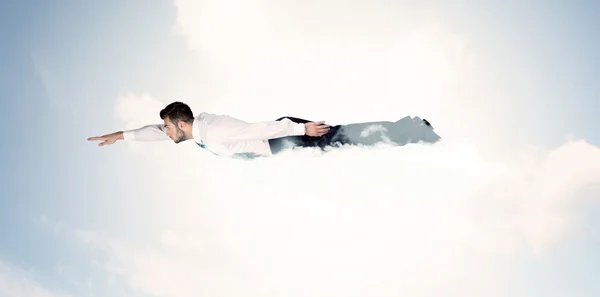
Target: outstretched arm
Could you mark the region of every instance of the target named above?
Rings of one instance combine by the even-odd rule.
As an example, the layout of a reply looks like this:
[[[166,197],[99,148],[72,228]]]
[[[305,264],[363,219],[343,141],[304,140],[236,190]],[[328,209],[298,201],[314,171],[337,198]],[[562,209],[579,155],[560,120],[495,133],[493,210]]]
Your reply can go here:
[[[88,138],[89,141],[103,141],[97,145],[100,146],[109,145],[114,143],[119,140],[132,141],[156,141],[169,140],[170,138],[166,135],[164,125],[160,124],[153,125],[149,125],[141,127],[141,128],[123,131],[119,131],[109,134],[98,136]]]
[[[123,132],[124,140],[129,141],[156,141],[171,140],[166,134],[166,130],[164,124],[154,124],[152,125],[147,125],[137,129],[128,130]]]

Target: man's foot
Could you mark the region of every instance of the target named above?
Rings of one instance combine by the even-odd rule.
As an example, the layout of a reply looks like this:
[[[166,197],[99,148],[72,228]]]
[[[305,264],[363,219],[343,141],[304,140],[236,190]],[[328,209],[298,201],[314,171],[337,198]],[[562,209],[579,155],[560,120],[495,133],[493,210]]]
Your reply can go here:
[[[423,119],[423,122],[428,126],[432,127],[433,128],[429,122],[425,119]]]

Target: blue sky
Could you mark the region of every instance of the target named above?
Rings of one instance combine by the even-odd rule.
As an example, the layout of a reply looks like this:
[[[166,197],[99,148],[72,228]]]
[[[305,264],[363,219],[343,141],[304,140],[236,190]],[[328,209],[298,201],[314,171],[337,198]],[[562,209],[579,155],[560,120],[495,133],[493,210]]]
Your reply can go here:
[[[223,226],[233,239],[245,222],[217,218],[220,212],[231,215],[240,210],[232,206],[240,203],[252,209],[252,202],[235,200],[235,193],[218,187],[228,175],[226,168],[237,168],[236,175],[272,185],[269,180],[243,174],[253,170],[202,155],[192,146],[174,147],[171,143],[122,144],[100,149],[85,138],[124,129],[158,119],[158,107],[176,99],[193,103],[192,108],[235,114],[253,120],[293,113],[305,117],[336,121],[391,116],[391,109],[410,105],[407,113],[429,111],[435,127],[447,132],[443,137],[467,140],[477,145],[483,155],[500,164],[523,148],[532,146],[550,151],[564,144],[568,134],[588,142],[590,147],[572,149],[581,155],[559,154],[582,181],[556,192],[556,201],[535,200],[547,214],[533,213],[543,219],[557,216],[580,222],[573,230],[568,229],[540,260],[523,248],[499,269],[512,290],[521,296],[598,296],[600,289],[593,276],[600,262],[600,224],[598,220],[600,179],[587,176],[596,169],[576,170],[597,160],[598,124],[600,63],[596,58],[600,45],[598,33],[600,5],[595,1],[555,2],[542,4],[497,3],[492,6],[471,0],[452,5],[446,2],[411,5],[386,3],[345,5],[336,0],[327,5],[310,2],[287,20],[283,12],[296,11],[287,4],[268,6],[273,36],[253,32],[265,25],[252,18],[237,31],[223,25],[237,14],[224,14],[215,1],[204,1],[207,13],[187,1],[11,1],[0,5],[0,91],[4,113],[1,119],[6,134],[1,146],[0,291],[9,295],[8,283],[18,283],[24,292],[40,287],[49,293],[31,296],[177,296],[176,286],[193,296],[195,291],[229,293],[216,285],[206,290],[192,278],[178,277],[162,287],[148,285],[140,275],[143,266],[126,255],[159,256],[167,272],[172,269],[187,252],[161,254],[160,241],[205,231],[219,240],[230,238],[207,226]],[[438,36],[458,36],[467,46],[454,52],[454,42],[433,38],[433,49],[408,44],[407,48],[428,49],[424,62],[446,57],[438,47],[443,47],[448,55],[472,53],[473,65],[462,67],[431,63],[438,78],[443,69],[465,72],[464,93],[444,90],[442,94],[400,99],[399,103],[351,94],[369,94],[369,86],[360,87],[351,79],[380,86],[377,80],[384,75],[358,71],[351,76],[336,67],[347,61],[325,51],[365,58],[363,65],[358,58],[347,69],[386,69],[368,65],[381,62],[380,52],[394,38],[425,24],[431,19],[444,30]],[[203,180],[198,189],[181,190],[198,182],[196,174],[186,170],[179,176],[169,160],[197,162],[198,168],[214,170],[210,182]],[[335,202],[273,202],[286,209],[299,206],[298,212],[331,207]],[[563,179],[551,177],[553,166],[532,169],[517,162],[526,171],[550,182]],[[242,60],[256,51],[259,62],[278,50],[284,51],[263,68]],[[292,166],[302,173],[303,166],[293,161],[259,168],[266,174]],[[205,254],[195,254],[194,259],[215,256],[216,268],[228,265],[220,253],[206,247]],[[364,31],[348,34],[350,19],[365,23]],[[190,15],[186,34],[176,33],[175,24]],[[268,193],[256,194],[257,206],[273,203]],[[304,69],[300,60],[318,68],[301,76],[296,69]],[[394,90],[391,96],[418,95],[418,90]],[[527,232],[535,241],[546,236],[542,228]],[[275,215],[306,235],[302,224]],[[500,263],[490,262],[478,268],[490,272]],[[270,247],[267,234],[249,233],[265,237],[262,247]],[[238,186],[247,191],[255,190],[249,182]],[[513,221],[494,212],[500,223]],[[261,42],[236,42],[248,36]],[[402,56],[395,61],[413,61],[413,56]],[[333,88],[321,83],[323,78],[331,79]],[[515,190],[509,197],[529,197]],[[537,184],[526,188],[544,193]],[[195,271],[192,267],[180,272],[183,276]],[[273,113],[259,107],[273,105]],[[378,27],[385,33],[369,35]],[[534,156],[540,163],[547,159],[542,155]],[[349,44],[358,47],[357,52],[348,49]],[[328,96],[340,92],[339,100]],[[249,285],[240,279],[240,288]]]

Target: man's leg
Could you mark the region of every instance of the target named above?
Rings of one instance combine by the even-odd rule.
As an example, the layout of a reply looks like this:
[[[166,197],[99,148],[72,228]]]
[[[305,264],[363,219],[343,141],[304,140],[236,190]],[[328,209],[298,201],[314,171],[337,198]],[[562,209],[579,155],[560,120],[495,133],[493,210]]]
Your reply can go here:
[[[348,124],[341,126],[331,141],[333,143],[356,145],[371,146],[382,143],[399,146],[405,145],[409,143],[437,143],[441,138],[434,131],[430,123],[426,120],[415,117],[407,116],[395,122],[384,121]]]
[[[433,130],[430,123],[417,117],[412,118],[408,116],[395,122],[384,121],[374,122],[359,123],[331,126],[330,130],[327,134],[320,137],[302,136],[291,136],[268,140],[274,155],[286,149],[294,147],[319,147],[322,149],[344,145],[354,145],[371,146],[381,143],[385,143],[393,145],[402,146],[408,143],[435,143],[441,139]],[[277,120],[281,120],[287,118],[296,123],[305,123],[310,121],[303,119],[291,117],[282,117]]]

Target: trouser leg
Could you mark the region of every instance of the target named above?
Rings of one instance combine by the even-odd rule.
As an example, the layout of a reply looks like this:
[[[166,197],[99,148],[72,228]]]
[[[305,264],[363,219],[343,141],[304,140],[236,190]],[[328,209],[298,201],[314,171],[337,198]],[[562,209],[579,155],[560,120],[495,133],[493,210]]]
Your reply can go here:
[[[441,139],[434,131],[429,122],[418,117],[411,118],[409,115],[395,122],[385,121],[358,123],[342,125],[332,141],[344,144],[370,146],[380,143],[384,143],[397,146],[402,146],[411,143],[435,143]]]
[[[393,145],[400,146],[410,143],[435,143],[441,139],[433,130],[430,123],[417,117],[412,118],[408,116],[395,122],[384,121],[374,122],[357,123],[331,126],[329,132],[321,137],[301,136],[288,136],[269,140],[272,152],[275,154],[292,147],[317,147],[324,149],[329,146],[334,147],[344,145],[354,145],[371,146],[381,143],[385,143]],[[284,117],[277,119],[280,120],[286,118],[297,123],[305,123],[311,121],[305,119],[290,117]]]

